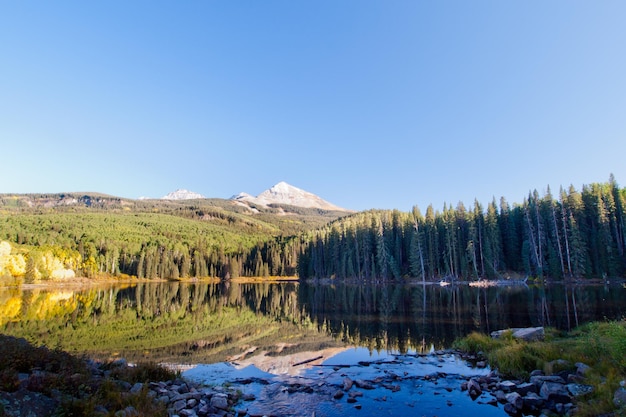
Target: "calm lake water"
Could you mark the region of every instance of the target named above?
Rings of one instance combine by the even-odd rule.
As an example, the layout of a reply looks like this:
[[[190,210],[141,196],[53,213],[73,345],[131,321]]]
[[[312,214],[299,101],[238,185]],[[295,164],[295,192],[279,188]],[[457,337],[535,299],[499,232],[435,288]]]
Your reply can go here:
[[[161,362],[188,364],[221,362],[257,349],[273,352],[274,356],[349,347],[365,347],[371,352],[420,352],[449,347],[453,340],[474,331],[488,332],[509,327],[546,326],[569,329],[589,321],[621,318],[626,315],[626,289],[622,286],[565,286],[561,285],[476,288],[465,285],[441,287],[437,285],[359,285],[353,284],[313,285],[298,282],[253,284],[232,282],[225,284],[195,283],[152,283],[79,289],[28,289],[0,288],[0,332],[25,338],[37,344],[43,344],[104,359],[123,356],[130,360],[146,359]]]
[[[25,338],[38,345],[43,344],[105,360],[123,357],[130,362],[149,361],[163,363],[181,370],[186,378],[214,385],[226,384],[256,397],[254,402],[245,404],[247,415],[314,416],[338,417],[357,413],[363,417],[379,417],[385,415],[464,416],[505,417],[502,405],[487,405],[492,395],[487,392],[474,401],[458,388],[464,379],[490,371],[474,367],[452,354],[425,354],[450,346],[453,340],[474,331],[488,332],[508,327],[547,326],[569,329],[589,321],[622,318],[626,313],[626,289],[622,286],[517,286],[478,288],[468,286],[347,284],[317,285],[296,282],[252,284],[231,282],[222,284],[196,283],[154,283],[100,287],[84,289],[0,288],[0,332]],[[345,379],[379,381],[354,404],[333,396]]]

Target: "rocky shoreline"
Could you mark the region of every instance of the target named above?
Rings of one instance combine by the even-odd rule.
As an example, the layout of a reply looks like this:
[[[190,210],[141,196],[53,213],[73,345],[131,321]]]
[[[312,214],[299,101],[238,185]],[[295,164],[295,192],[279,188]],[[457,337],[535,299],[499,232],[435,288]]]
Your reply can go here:
[[[571,415],[576,413],[575,401],[579,398],[594,391],[592,386],[584,384],[585,376],[589,369],[587,365],[578,362],[574,371],[564,371],[554,375],[546,375],[540,370],[533,371],[528,381],[511,380],[502,378],[496,371],[484,377],[470,379],[461,385],[461,389],[468,392],[472,398],[477,398],[485,392],[494,397],[489,401],[493,404],[498,403],[504,405],[504,411],[511,416],[532,415]]]
[[[583,383],[588,367],[577,363],[575,371],[546,376],[540,371],[533,372],[529,381],[514,381],[503,378],[494,371],[488,371],[486,363],[475,356],[447,350],[425,355],[410,355],[396,356],[389,361],[360,362],[354,366],[333,366],[326,370],[317,370],[319,378],[303,377],[291,377],[278,380],[270,378],[237,378],[223,385],[210,386],[184,378],[161,381],[131,384],[121,380],[112,380],[127,396],[143,394],[150,400],[165,407],[169,417],[252,417],[289,415],[312,415],[316,410],[306,409],[308,405],[317,405],[324,402],[333,403],[336,408],[335,415],[347,414],[351,410],[363,410],[364,415],[371,415],[374,409],[367,410],[367,398],[388,402],[404,401],[416,395],[440,396],[440,403],[450,408],[463,400],[458,397],[451,399],[441,394],[461,392],[483,407],[494,406],[512,416],[531,415],[571,415],[576,412],[575,399],[589,392],[591,387]],[[54,392],[49,396],[32,390],[36,381],[47,379],[43,371],[34,371],[29,374],[19,374],[20,388],[12,393],[0,392],[0,402],[4,416],[52,416],[62,402],[68,400],[59,392]],[[442,370],[419,375],[406,371],[418,362],[434,368],[445,368],[447,362],[459,357],[474,364],[475,369],[485,369],[485,374],[472,376],[454,375]],[[94,409],[94,415],[124,417],[140,416],[140,412],[131,405],[115,410],[98,404]],[[102,365],[90,361],[90,368],[93,378],[110,378],[114,369],[103,370]],[[118,361],[115,367],[129,367],[124,361]],[[410,392],[412,386],[421,387],[418,394]],[[364,378],[353,378],[362,373]],[[304,407],[298,414],[297,407]],[[293,404],[293,410],[285,407]],[[401,391],[409,391],[403,396]]]
[[[121,377],[134,369],[122,359],[108,365],[84,359],[88,374],[66,374],[64,386],[72,386],[75,391],[51,389],[47,382],[59,381],[61,370],[55,372],[39,369],[17,374],[14,386],[7,390],[7,377],[0,386],[0,416],[19,416],[46,417],[56,415],[65,407],[94,394],[96,387],[108,383],[120,397],[120,401],[99,402],[101,397],[81,414],[76,412],[72,415],[131,417],[143,415],[160,415],[174,417],[233,417],[347,415],[358,411],[363,416],[376,416],[383,412],[394,415],[408,414],[418,410],[423,415],[451,416],[480,414],[484,416],[566,416],[575,415],[578,402],[595,389],[586,381],[591,368],[582,363],[571,364],[561,360],[555,361],[548,368],[560,370],[547,375],[541,370],[532,371],[528,380],[509,380],[490,368],[483,357],[454,350],[444,350],[423,354],[386,354],[374,359],[345,363],[339,355],[309,369],[301,376],[280,376],[260,373],[256,376],[246,376],[233,369],[231,377],[214,382],[215,374],[210,367],[204,372],[204,379],[192,374],[159,381],[131,383]],[[614,401],[617,408],[626,405],[626,381],[615,393]],[[153,413],[138,408],[147,402],[155,405]]]
[[[238,391],[220,386],[212,387],[205,387],[180,379],[162,382],[152,382],[148,384],[149,396],[166,405],[170,416],[191,417],[197,416],[201,417],[210,416],[233,417],[246,415],[245,408],[238,407],[239,402],[252,401],[256,398],[252,395],[242,394]],[[144,389],[145,385],[138,383],[132,388],[138,390]]]
[[[259,417],[267,415],[282,415],[272,412],[271,407],[259,407],[255,404],[256,396],[245,392],[245,386],[255,383],[265,386],[277,384],[271,391],[271,397],[281,392],[283,397],[291,397],[294,403],[305,402],[303,396],[310,396],[338,403],[351,404],[354,410],[363,410],[361,400],[371,391],[382,389],[388,392],[383,401],[393,401],[395,393],[400,392],[409,380],[413,384],[426,382],[437,385],[441,383],[447,393],[456,390],[466,393],[472,400],[484,405],[501,406],[504,412],[511,416],[533,415],[538,416],[568,416],[576,413],[576,400],[592,392],[593,387],[584,383],[589,366],[578,362],[573,369],[546,376],[543,371],[537,370],[532,372],[528,381],[504,379],[497,371],[490,371],[484,375],[468,377],[436,372],[418,377],[404,372],[384,371],[375,378],[351,379],[342,367],[333,367],[333,372],[339,372],[339,378],[331,378],[320,375],[319,379],[313,381],[305,378],[287,378],[276,384],[269,379],[253,378],[233,380],[231,389],[219,387],[208,388],[182,381],[150,383],[151,396],[167,404],[170,416],[193,417],[215,416],[230,417]],[[447,350],[432,353],[429,359],[439,362],[447,357],[458,356],[473,363],[478,369],[486,368],[486,363],[479,358],[457,351]],[[448,408],[454,406],[454,401],[442,399]],[[357,366],[368,368],[376,363],[361,363]],[[570,367],[565,363],[558,363],[563,367]]]

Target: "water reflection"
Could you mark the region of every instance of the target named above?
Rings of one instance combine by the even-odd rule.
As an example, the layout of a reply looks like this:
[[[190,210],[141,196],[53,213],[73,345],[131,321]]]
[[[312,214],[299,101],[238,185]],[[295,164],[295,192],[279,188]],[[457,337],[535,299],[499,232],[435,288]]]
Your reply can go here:
[[[315,327],[302,317],[297,302],[297,284],[237,284],[227,285],[203,283],[152,283],[129,286],[112,286],[74,291],[41,289],[0,289],[0,332],[26,338],[36,344],[43,344],[100,358],[123,356],[131,360],[144,359],[178,362],[218,362],[248,346],[272,346],[276,340],[299,337],[315,347],[333,340],[329,336],[319,333]]]
[[[625,308],[624,299],[625,292],[622,287],[594,286],[512,286],[477,288],[468,286],[404,285],[377,286],[347,285],[300,286],[300,301],[313,321],[336,337],[349,344],[367,346],[373,349],[396,349],[402,352],[412,349],[423,351],[433,344],[437,347],[447,347],[454,339],[465,335],[472,331],[488,332],[508,327],[551,326],[566,330],[588,321],[623,318]]]
[[[475,330],[486,332],[502,328],[547,325],[566,330],[592,320],[621,318],[626,308],[623,301],[626,290],[622,287],[592,286],[499,287],[475,288],[467,286],[403,285],[311,285],[303,283],[223,283],[155,283],[70,290],[0,288],[0,332],[27,338],[33,342],[103,358],[123,356],[131,360],[144,359],[181,363],[209,363],[220,362],[250,350],[261,351],[267,356],[352,346],[366,347],[371,351],[397,350],[401,352],[429,350],[432,344],[437,348],[449,346],[454,339]]]

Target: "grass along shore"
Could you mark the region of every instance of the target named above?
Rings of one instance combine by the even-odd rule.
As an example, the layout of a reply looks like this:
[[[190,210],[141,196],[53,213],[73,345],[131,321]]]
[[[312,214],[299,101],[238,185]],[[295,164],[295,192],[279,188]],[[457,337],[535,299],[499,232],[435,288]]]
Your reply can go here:
[[[521,380],[527,379],[533,370],[542,370],[547,376],[575,368],[575,363],[582,363],[591,367],[585,375],[585,383],[594,387],[593,392],[581,397],[577,404],[577,416],[594,416],[615,413],[621,416],[626,415],[626,407],[618,408],[614,403],[614,395],[620,388],[620,383],[626,379],[626,320],[614,321],[588,323],[569,332],[561,332],[554,329],[546,329],[545,340],[529,342],[514,339],[510,333],[499,339],[494,339],[487,335],[479,333],[473,333],[455,342],[455,348],[472,353],[479,353],[485,357],[492,368],[498,370],[503,376]]]

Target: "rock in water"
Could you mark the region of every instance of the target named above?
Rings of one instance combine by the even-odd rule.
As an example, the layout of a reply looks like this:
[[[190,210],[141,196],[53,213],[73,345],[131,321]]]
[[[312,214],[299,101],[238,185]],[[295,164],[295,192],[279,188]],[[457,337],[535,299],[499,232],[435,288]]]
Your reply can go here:
[[[352,387],[354,383],[353,382],[350,378],[346,377],[343,381],[343,388],[345,391],[349,391]]]
[[[369,381],[361,380],[357,380],[353,383],[359,388],[369,390],[373,390],[374,388],[374,386]]]
[[[474,399],[481,395],[482,393],[482,389],[479,383],[473,379],[469,379],[467,386],[470,396]]]

